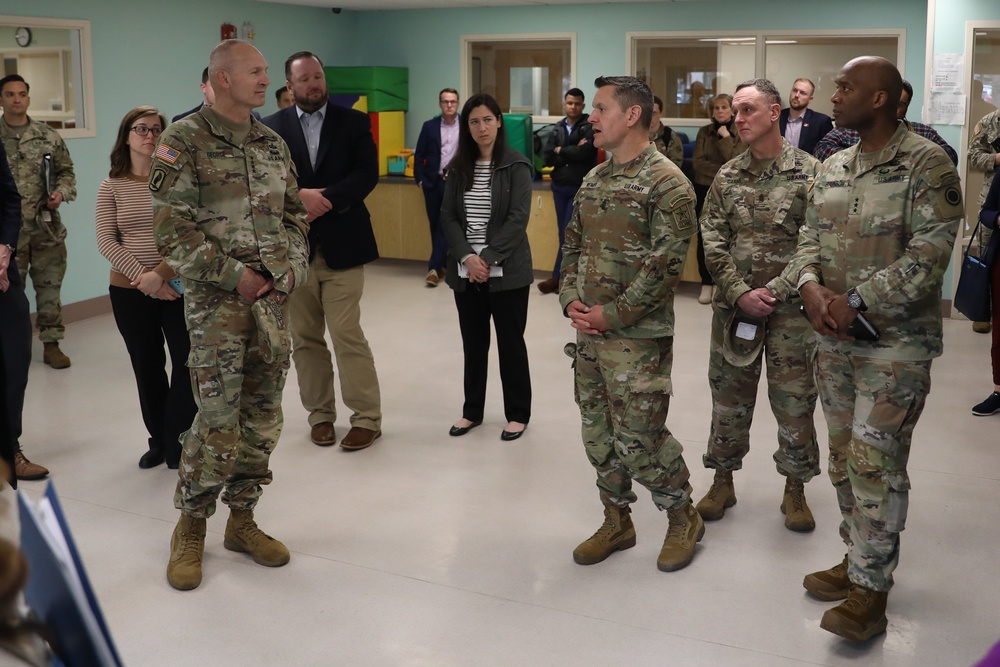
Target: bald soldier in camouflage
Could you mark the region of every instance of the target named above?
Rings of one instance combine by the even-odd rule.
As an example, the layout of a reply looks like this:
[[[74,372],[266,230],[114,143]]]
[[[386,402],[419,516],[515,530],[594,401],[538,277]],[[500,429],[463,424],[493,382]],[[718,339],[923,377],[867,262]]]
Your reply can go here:
[[[44,123],[31,118],[26,114],[30,104],[29,85],[21,76],[14,74],[0,79],[0,105],[4,112],[0,122],[0,135],[5,147],[8,161],[22,199],[23,224],[17,246],[18,267],[21,284],[26,287],[26,277],[30,275],[36,298],[36,324],[44,349],[43,361],[56,369],[69,368],[71,361],[58,346],[65,332],[62,320],[60,291],[66,268],[66,228],[61,221],[58,209],[62,203],[74,200],[77,195],[74,168],[66,145],[57,132]]]
[[[813,416],[817,397],[812,366],[815,344],[812,329],[798,311],[801,304],[796,289],[795,278],[782,275],[795,251],[798,231],[804,221],[808,189],[821,163],[783,138],[780,131],[781,97],[775,85],[765,78],[740,83],[733,100],[736,129],[749,150],[724,165],[717,174],[707,196],[700,221],[706,261],[717,287],[713,304],[712,335],[708,375],[713,401],[711,428],[704,465],[716,471],[712,487],[696,507],[704,520],[719,520],[736,501],[732,472],[739,470],[750,447],[750,430],[762,367],[766,358],[769,403],[778,425],[777,449],[773,456],[778,472],[786,478],[781,508],[786,529],[810,532],[816,525],[804,495],[804,484],[819,473],[819,454]],[[759,327],[763,332],[755,331],[759,352],[729,361],[723,348],[732,326]]]
[[[793,264],[799,272],[799,289],[812,325],[818,333],[817,382],[829,432],[829,474],[836,490],[842,515],[841,534],[849,550],[842,564],[806,576],[803,583],[808,592],[822,600],[847,600],[822,616],[821,628],[859,642],[886,631],[886,601],[899,556],[899,534],[905,528],[910,482],[906,469],[913,431],[929,393],[931,360],[942,353],[941,285],[964,212],[958,173],[941,147],[907,130],[895,117],[903,82],[895,65],[881,58],[863,57],[847,62],[835,79],[833,115],[838,125],[860,131],[860,143],[830,157],[823,165],[810,193],[810,203]],[[847,330],[861,312],[882,334],[877,341],[854,340]]]
[[[595,472],[606,519],[596,533],[573,550],[574,561],[586,565],[602,561],[615,551],[635,546],[636,537],[628,506],[637,499],[630,486],[633,478],[650,490],[655,505],[668,514],[669,528],[656,565],[665,572],[683,568],[689,563],[704,532],[703,522],[691,505],[689,475],[680,444],[665,425],[671,391],[673,296],[696,225],[693,189],[678,167],[658,153],[648,139],[653,99],[647,84],[633,77],[599,77],[591,117],[596,145],[614,154],[610,160],[592,170],[583,181],[565,237],[560,302],[577,333],[577,342],[566,347],[574,359],[576,398],[581,412],[584,447]]]
[[[251,110],[265,103],[268,81],[265,58],[250,44],[232,39],[215,48],[208,63],[217,103],[172,124],[160,136],[149,180],[153,195],[155,239],[167,263],[183,280],[186,319],[191,339],[189,365],[199,410],[190,429],[181,436],[182,452],[175,503],[182,515],[172,536],[167,578],[174,589],[193,589],[201,583],[206,519],[214,513],[218,495],[231,509],[223,544],[228,549],[248,553],[259,565],[280,566],[289,561],[289,549],[257,528],[252,514],[263,487],[271,481],[268,459],[278,440],[282,425],[281,400],[290,358],[287,296],[297,284],[305,284],[307,266],[306,217],[288,148],[276,133],[251,117]]]

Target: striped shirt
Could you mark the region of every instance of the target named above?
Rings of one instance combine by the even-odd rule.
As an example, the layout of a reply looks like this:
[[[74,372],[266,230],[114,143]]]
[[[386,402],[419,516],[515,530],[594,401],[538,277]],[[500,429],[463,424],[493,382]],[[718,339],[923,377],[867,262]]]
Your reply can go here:
[[[490,219],[491,209],[491,195],[490,184],[492,171],[490,161],[476,161],[472,188],[464,194],[464,199],[467,222],[466,237],[470,244],[486,244],[487,228]]]
[[[95,214],[98,249],[112,264],[112,283],[121,286],[123,281],[115,279],[115,273],[123,275],[130,281],[137,279],[142,273],[160,267],[159,272],[169,279],[174,273],[166,267],[153,239],[152,226],[152,204],[151,193],[145,179],[138,180],[133,177],[104,179],[98,191]]]

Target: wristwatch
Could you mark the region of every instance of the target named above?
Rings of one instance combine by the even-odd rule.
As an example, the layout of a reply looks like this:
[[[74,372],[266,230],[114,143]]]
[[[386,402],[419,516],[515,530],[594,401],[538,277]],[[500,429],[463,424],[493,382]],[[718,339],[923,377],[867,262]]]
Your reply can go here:
[[[861,312],[867,311],[867,307],[861,296],[857,292],[855,288],[851,288],[847,293],[847,302],[850,307]]]

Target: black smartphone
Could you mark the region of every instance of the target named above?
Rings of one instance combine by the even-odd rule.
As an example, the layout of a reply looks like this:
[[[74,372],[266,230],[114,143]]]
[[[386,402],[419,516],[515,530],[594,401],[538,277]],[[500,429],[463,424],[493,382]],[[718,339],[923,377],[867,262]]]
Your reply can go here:
[[[860,311],[857,316],[848,329],[847,333],[856,339],[873,342],[879,340],[880,336],[879,330],[866,319]],[[803,305],[799,309],[801,314],[808,319],[808,315]]]

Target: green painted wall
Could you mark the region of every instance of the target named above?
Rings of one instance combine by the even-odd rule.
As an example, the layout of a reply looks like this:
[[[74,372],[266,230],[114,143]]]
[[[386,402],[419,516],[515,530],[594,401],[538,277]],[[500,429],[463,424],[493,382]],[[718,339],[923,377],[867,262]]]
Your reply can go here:
[[[60,208],[68,231],[68,269],[62,292],[63,303],[71,303],[107,294],[109,263],[98,251],[94,231],[94,212],[97,189],[109,170],[108,158],[121,117],[130,109],[142,104],[154,104],[170,117],[194,106],[201,101],[200,77],[213,47],[220,41],[220,24],[227,22],[240,26],[246,20],[256,26],[256,44],[268,61],[272,88],[284,85],[283,62],[289,54],[304,49],[313,51],[329,62],[351,62],[357,13],[334,16],[329,9],[308,8],[243,0],[171,0],[167,2],[112,0],[39,0],[29,3],[0,0],[0,15],[89,20],[91,25],[97,137],[66,140],[74,161],[78,188],[77,200]],[[276,112],[272,91],[261,114]],[[33,303],[33,289],[26,290]]]

